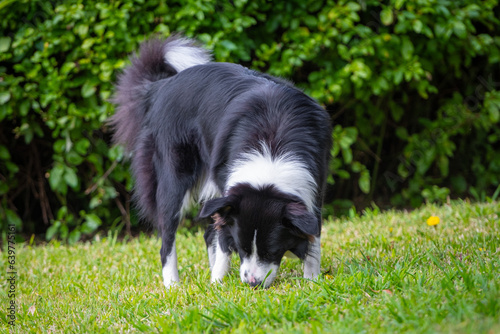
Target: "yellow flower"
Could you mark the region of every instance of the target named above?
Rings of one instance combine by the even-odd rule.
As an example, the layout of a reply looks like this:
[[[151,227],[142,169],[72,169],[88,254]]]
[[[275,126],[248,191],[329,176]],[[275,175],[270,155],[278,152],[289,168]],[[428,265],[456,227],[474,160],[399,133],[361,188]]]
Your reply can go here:
[[[434,226],[440,223],[440,218],[436,216],[432,216],[427,219],[427,225],[432,226]]]

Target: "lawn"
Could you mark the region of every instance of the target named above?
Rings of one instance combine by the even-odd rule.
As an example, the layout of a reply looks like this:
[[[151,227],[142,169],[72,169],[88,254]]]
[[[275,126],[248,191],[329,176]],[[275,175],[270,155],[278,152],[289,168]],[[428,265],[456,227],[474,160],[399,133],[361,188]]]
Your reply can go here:
[[[270,288],[254,290],[239,281],[237,256],[233,258],[231,274],[220,284],[210,284],[208,262],[202,232],[182,230],[178,233],[177,244],[182,284],[169,290],[163,288],[159,258],[160,242],[154,237],[144,236],[121,242],[112,234],[97,236],[93,241],[70,246],[54,242],[42,246],[16,245],[16,264],[18,272],[16,283],[16,333],[32,333],[219,332],[250,333],[383,332],[500,333],[500,202],[475,204],[457,201],[443,206],[428,205],[413,212],[366,210],[360,216],[326,220],[322,232],[322,276],[315,282],[302,279],[300,261],[284,258],[277,279]],[[6,311],[9,302],[6,270],[2,270],[0,283],[1,317],[0,332],[8,332]],[[430,227],[426,220],[433,215],[439,217],[439,224]],[[7,256],[4,248],[2,257],[6,268]]]

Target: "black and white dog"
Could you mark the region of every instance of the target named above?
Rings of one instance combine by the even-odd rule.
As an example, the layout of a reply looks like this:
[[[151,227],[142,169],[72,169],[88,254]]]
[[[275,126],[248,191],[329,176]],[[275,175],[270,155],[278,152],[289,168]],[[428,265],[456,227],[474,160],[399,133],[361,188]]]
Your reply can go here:
[[[115,130],[114,141],[125,145],[132,154],[131,168],[135,182],[134,196],[142,214],[156,225],[162,240],[161,255],[164,285],[168,287],[179,280],[175,239],[176,230],[186,208],[195,200],[203,204],[199,217],[213,220],[205,232],[212,282],[221,280],[230,268],[231,252],[238,252],[241,260],[240,275],[242,281],[251,285],[268,287],[276,276],[282,258],[288,250],[304,261],[304,278],[316,278],[320,272],[320,248],[321,210],[327,173],[331,138],[329,115],[312,99],[286,81],[248,69],[236,64],[211,62],[211,54],[190,40],[179,36],[172,36],[166,40],[152,39],[142,43],[139,54],[131,58],[132,62],[119,79],[114,100],[118,107],[110,122]]]

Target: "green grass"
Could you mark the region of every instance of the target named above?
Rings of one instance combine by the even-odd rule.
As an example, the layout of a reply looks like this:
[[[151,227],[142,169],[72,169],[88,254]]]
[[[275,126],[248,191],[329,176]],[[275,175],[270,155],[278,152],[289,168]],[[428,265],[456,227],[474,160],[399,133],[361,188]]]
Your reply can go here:
[[[268,290],[253,290],[239,281],[237,257],[233,258],[231,274],[220,284],[210,284],[208,264],[202,231],[192,233],[185,231],[178,233],[177,244],[182,283],[168,291],[163,287],[158,252],[161,243],[155,238],[143,236],[127,242],[118,242],[112,236],[73,246],[52,242],[44,246],[17,246],[17,316],[15,332],[20,333],[178,332],[293,333],[339,332],[500,333],[500,203],[472,204],[460,201],[440,207],[429,205],[413,212],[367,210],[359,217],[336,219],[325,222],[322,234],[322,275],[316,283],[302,279],[300,261],[285,258],[276,280]],[[4,269],[0,285],[1,309],[1,331],[8,332],[4,309],[9,302]],[[441,222],[435,227],[428,226],[425,221],[432,215],[438,216]],[[6,263],[5,250],[2,257]]]

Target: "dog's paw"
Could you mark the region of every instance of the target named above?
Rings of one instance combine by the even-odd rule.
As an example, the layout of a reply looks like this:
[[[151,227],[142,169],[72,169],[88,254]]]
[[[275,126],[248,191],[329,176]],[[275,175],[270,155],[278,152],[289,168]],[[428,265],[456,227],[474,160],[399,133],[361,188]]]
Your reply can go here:
[[[212,273],[212,276],[210,278],[210,283],[214,283],[221,284],[224,279],[224,275],[225,277],[226,273],[219,272],[217,273]]]
[[[180,282],[179,281],[169,280],[164,280],[164,285],[167,290],[180,286]]]

